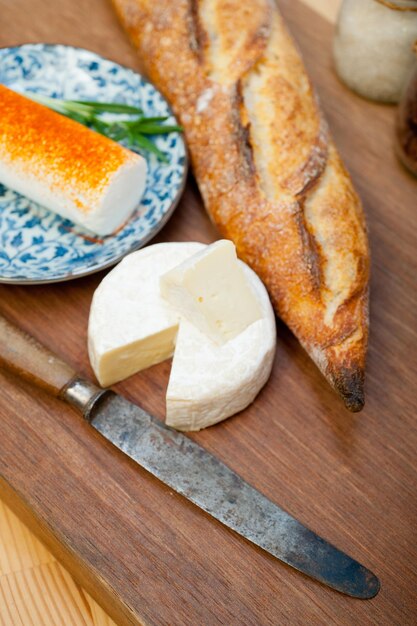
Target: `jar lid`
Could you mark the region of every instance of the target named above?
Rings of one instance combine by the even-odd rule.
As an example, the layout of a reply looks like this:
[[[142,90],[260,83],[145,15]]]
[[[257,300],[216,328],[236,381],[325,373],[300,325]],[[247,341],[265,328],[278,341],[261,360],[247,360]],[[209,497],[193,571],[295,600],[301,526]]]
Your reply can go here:
[[[417,0],[375,0],[385,6],[391,9],[401,11],[417,11]]]

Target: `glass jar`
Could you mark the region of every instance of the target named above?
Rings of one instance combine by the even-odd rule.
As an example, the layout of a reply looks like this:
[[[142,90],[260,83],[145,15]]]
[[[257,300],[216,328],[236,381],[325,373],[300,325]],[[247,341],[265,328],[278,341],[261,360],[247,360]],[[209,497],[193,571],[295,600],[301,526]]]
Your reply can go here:
[[[397,115],[396,134],[396,145],[398,154],[400,158],[410,171],[417,176],[417,58],[414,69],[406,83],[398,109]]]
[[[341,79],[352,89],[361,95],[374,100],[389,102],[398,102],[405,81],[411,70],[414,60],[412,49],[414,43],[417,39],[417,0],[344,0],[339,14],[334,41],[334,58],[337,71]]]

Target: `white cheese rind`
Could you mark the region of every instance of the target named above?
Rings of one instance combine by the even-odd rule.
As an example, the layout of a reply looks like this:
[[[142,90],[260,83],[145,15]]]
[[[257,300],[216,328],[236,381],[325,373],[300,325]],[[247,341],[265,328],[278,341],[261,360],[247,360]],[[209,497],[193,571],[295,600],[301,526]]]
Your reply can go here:
[[[262,312],[257,298],[237,258],[235,246],[230,240],[220,240],[208,246],[162,276],[160,282],[162,296],[190,322],[217,344],[222,344],[234,338],[252,323],[261,318]]]
[[[180,316],[159,294],[159,279],[161,275],[202,248],[204,244],[194,243],[171,243],[153,245],[126,256],[103,280],[95,292],[90,311],[88,334],[88,348],[91,365],[98,380],[102,386],[108,386],[172,356]]]
[[[167,393],[166,406],[166,424],[180,430],[195,431],[216,423],[244,409],[252,402],[269,378],[274,359],[276,343],[276,326],[274,313],[266,290],[259,278],[248,266],[239,262],[256,296],[262,310],[262,318],[256,321],[234,338],[222,345],[217,345],[186,320],[181,320]]]
[[[28,175],[27,167],[22,167],[18,161],[12,162],[7,162],[0,160],[0,182],[54,212],[100,235],[107,235],[113,232],[125,222],[138,204],[144,192],[146,180],[147,165],[144,159],[137,154],[137,159],[128,161],[116,170],[90,209],[88,213],[79,209],[73,199],[74,191],[71,187],[71,193],[67,193],[68,185],[65,181],[62,185],[56,184],[56,180],[49,180],[47,173],[42,177]]]

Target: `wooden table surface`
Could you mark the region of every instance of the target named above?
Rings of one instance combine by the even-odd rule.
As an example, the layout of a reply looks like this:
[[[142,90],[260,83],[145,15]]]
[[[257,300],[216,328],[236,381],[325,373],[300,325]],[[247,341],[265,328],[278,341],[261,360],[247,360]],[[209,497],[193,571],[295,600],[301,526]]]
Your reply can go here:
[[[196,576],[194,588],[190,582],[163,587],[154,569],[143,583],[143,621],[152,624],[227,624],[231,625],[302,624],[348,624],[409,625],[417,623],[416,590],[416,402],[415,398],[416,368],[416,213],[417,183],[396,161],[392,147],[394,108],[369,103],[352,94],[338,82],[331,67],[331,36],[339,0],[283,0],[279,3],[301,47],[338,144],[366,206],[373,257],[371,304],[371,337],[367,381],[367,406],[360,415],[348,415],[290,333],[279,323],[277,359],[271,380],[255,404],[241,415],[194,437],[273,499],[319,533],[377,572],[383,589],[373,601],[354,601],[320,586],[275,561],[182,503],[182,498],[170,497],[153,481],[143,486],[160,499],[160,516],[166,516],[171,508],[180,529],[172,528],[172,539],[184,552],[176,558],[189,559],[189,573]],[[110,626],[111,620],[1,500],[0,505],[0,626]],[[0,46],[39,41],[65,43],[85,47],[134,68],[140,67],[137,59],[105,0],[36,0],[0,0]],[[89,303],[102,274],[69,283],[38,287],[0,286],[0,311],[16,321],[91,377],[85,342]],[[205,215],[195,185],[190,181],[180,206],[157,240],[212,240],[217,236]],[[165,363],[130,379],[119,387],[123,393],[162,419],[169,364]],[[57,404],[7,376],[0,376],[0,420],[22,410],[39,413],[57,410]],[[144,554],[140,572],[146,578],[149,556]],[[11,465],[0,458],[0,475],[8,472]],[[164,578],[164,555],[157,555],[160,575]],[[204,572],[215,588],[204,590]],[[170,567],[177,567],[170,553]],[[61,419],[72,419],[69,411]]]

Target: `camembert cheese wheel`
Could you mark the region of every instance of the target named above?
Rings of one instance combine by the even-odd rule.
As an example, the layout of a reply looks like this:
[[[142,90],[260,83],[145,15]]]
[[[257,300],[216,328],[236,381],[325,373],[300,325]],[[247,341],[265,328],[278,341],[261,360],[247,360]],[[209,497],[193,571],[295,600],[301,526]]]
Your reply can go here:
[[[166,424],[182,430],[198,430],[227,418],[249,405],[269,378],[275,353],[276,335],[275,318],[267,292],[259,278],[247,265],[240,261],[248,286],[259,304],[261,316],[230,340],[219,345],[179,313],[160,293],[159,278],[205,248],[204,244],[191,242],[155,244],[129,255],[104,278],[94,294],[89,318],[88,343],[91,365],[101,385],[108,386],[174,355],[166,400]]]

